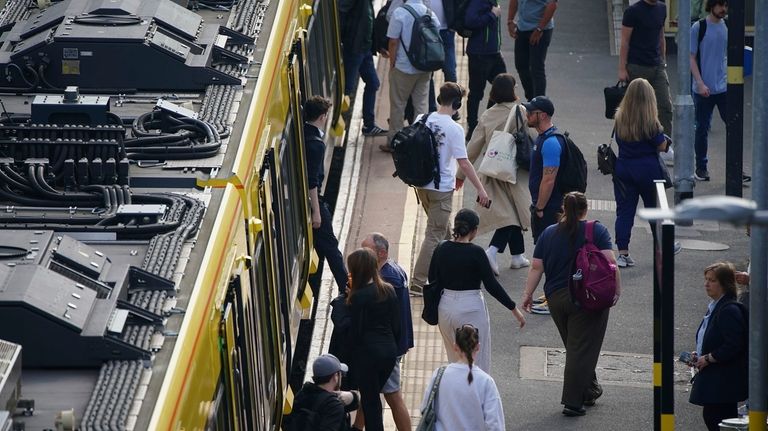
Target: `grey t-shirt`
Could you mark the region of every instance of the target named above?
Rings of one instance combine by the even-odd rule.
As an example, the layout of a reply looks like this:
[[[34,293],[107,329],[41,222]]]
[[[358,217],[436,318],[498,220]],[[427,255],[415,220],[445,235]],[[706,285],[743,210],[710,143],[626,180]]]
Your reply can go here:
[[[550,3],[556,2],[558,0],[519,0],[518,5],[518,12],[517,29],[520,31],[534,31],[538,26],[546,6]],[[554,19],[553,17],[543,29],[545,30],[554,28]]]
[[[699,46],[698,37],[700,25],[698,21],[693,24],[690,31],[690,52],[693,56],[700,52],[699,56],[700,60],[699,67],[702,78],[705,84],[710,90],[710,94],[720,94],[727,91],[727,49],[728,31],[725,22],[721,19],[719,23],[713,23],[707,19],[706,32]],[[696,92],[697,89],[695,81],[692,84],[692,91]]]
[[[395,62],[395,67],[402,72],[408,74],[417,74],[426,72],[417,69],[411,64],[404,47],[409,47],[411,40],[411,33],[414,21],[412,14],[402,6],[395,9],[390,20],[387,32],[387,37],[391,39],[399,39]],[[429,13],[434,23],[439,28],[440,24],[434,13],[420,0],[407,0],[404,4],[413,8],[417,15],[422,16]]]

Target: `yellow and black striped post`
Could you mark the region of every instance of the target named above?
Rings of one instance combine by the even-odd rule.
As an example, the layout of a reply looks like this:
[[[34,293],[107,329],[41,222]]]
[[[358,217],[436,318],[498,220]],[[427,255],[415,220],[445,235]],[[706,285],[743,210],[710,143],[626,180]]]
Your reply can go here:
[[[726,144],[726,195],[740,197],[742,196],[743,149],[744,103],[744,74],[745,16],[745,0],[730,0],[728,4],[728,24],[727,75]]]

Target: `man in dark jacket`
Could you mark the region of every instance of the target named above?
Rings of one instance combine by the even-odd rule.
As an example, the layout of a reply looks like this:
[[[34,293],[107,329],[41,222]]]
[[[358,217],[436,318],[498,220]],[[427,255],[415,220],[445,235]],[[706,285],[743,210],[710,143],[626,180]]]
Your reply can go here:
[[[362,78],[365,84],[363,96],[363,126],[362,133],[366,136],[373,136],[386,134],[387,130],[381,128],[375,124],[374,111],[376,99],[376,93],[380,86],[380,82],[373,61],[373,30],[374,14],[372,0],[339,0],[339,7],[343,56],[345,72],[345,94],[349,95],[357,89],[358,78]]]
[[[468,126],[467,139],[470,137],[478,122],[479,102],[483,99],[486,82],[491,83],[496,76],[507,71],[505,63],[500,51],[500,41],[499,18],[502,10],[498,5],[497,0],[469,0],[464,23],[466,27],[472,31],[466,47],[468,58],[469,90],[467,112],[467,120]],[[489,101],[489,108],[494,103]]]
[[[356,410],[360,401],[357,392],[339,391],[343,373],[348,372],[348,367],[331,354],[325,354],[318,357],[313,364],[313,382],[306,382],[296,396],[291,415],[286,418],[285,429],[291,431],[305,430],[328,431],[346,431],[350,429],[349,412]]]

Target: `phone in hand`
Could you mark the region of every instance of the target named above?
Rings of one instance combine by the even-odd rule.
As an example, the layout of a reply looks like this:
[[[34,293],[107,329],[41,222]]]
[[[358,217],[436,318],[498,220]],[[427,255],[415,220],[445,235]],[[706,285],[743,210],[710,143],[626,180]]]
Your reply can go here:
[[[693,356],[691,352],[690,352],[685,351],[680,354],[679,359],[680,362],[690,365],[693,361]]]
[[[492,201],[490,198],[488,201],[488,204],[483,207],[487,208],[491,208],[490,207],[492,203]],[[480,201],[479,197],[480,196],[476,197],[476,202],[479,203]]]

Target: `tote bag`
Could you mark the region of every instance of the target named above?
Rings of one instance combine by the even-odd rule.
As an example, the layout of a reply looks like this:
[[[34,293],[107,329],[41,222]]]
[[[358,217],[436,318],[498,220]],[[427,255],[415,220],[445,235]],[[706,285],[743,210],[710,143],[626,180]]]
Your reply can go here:
[[[422,416],[415,431],[431,431],[435,430],[437,415],[435,407],[435,403],[440,382],[443,374],[447,366],[441,366],[437,374],[430,390],[430,394],[427,402],[422,412]]]
[[[494,131],[477,173],[502,181],[508,182],[513,184],[516,183],[517,164],[516,161],[516,145],[514,135],[509,132],[512,119],[515,112],[511,110],[503,129]]]

